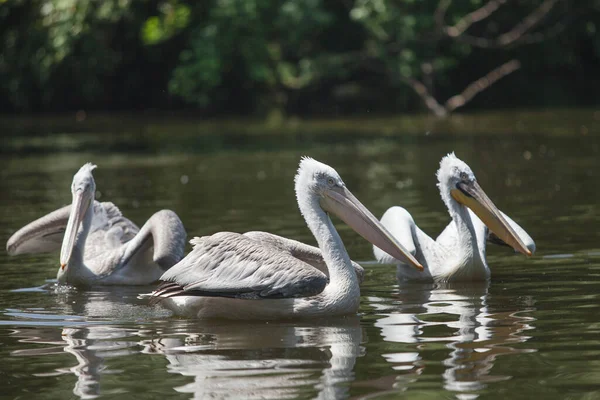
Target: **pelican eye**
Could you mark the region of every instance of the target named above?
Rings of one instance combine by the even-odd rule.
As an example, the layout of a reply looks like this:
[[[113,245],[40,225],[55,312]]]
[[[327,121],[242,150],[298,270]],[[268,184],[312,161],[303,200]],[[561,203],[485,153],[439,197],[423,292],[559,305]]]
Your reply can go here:
[[[464,172],[461,172],[460,175],[461,180],[466,182],[470,181],[468,174]]]
[[[333,178],[328,178],[327,181],[328,185],[332,187],[335,185],[335,182]]]

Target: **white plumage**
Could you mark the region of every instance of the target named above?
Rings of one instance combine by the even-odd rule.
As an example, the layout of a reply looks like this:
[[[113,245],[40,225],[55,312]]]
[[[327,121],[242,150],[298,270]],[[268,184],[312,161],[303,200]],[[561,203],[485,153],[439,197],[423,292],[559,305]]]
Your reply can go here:
[[[490,277],[490,270],[486,261],[486,243],[488,239],[504,244],[508,244],[524,254],[531,255],[535,250],[535,244],[532,238],[515,222],[495,207],[477,183],[475,176],[469,166],[451,153],[442,159],[437,173],[438,185],[442,199],[448,209],[452,220],[440,235],[434,240],[420,229],[408,211],[398,206],[389,208],[382,217],[381,222],[417,259],[425,268],[424,272],[417,273],[403,263],[374,246],[375,257],[381,262],[398,264],[397,272],[399,280],[432,281],[476,281],[485,280]],[[496,233],[491,231],[477,214],[481,215]]]
[[[295,190],[300,210],[319,245],[319,250],[277,236],[259,232],[251,232],[245,235],[225,232],[191,240],[194,247],[191,253],[161,277],[163,283],[151,296],[178,314],[201,318],[264,319],[327,316],[356,313],[359,302],[359,277],[363,274],[351,261],[337,232],[327,214],[333,212],[370,241],[384,247],[398,257],[407,257],[407,262],[418,264],[386,230],[368,210],[347,190],[341,178],[333,168],[309,158],[303,158],[295,179]],[[327,265],[327,274],[320,270]]]
[[[156,213],[140,228],[124,216],[114,204],[109,202],[98,202],[94,200],[95,184],[92,173],[96,166],[89,163],[81,167],[74,177],[72,185],[73,204],[54,211],[28,224],[11,236],[7,243],[7,250],[10,255],[27,254],[55,251],[61,248],[61,264],[57,277],[59,282],[77,286],[106,285],[142,285],[154,282],[170,267],[176,263],[183,257],[186,235],[183,225],[179,218],[172,210],[162,210]]]

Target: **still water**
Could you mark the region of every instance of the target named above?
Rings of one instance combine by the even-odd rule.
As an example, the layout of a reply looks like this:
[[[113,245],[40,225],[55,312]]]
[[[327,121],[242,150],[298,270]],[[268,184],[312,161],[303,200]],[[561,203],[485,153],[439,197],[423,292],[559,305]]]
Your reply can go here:
[[[397,284],[394,266],[374,264],[370,245],[340,222],[334,220],[352,258],[362,263],[368,272],[362,290],[360,316],[305,322],[248,323],[186,320],[174,317],[166,310],[135,297],[146,288],[100,288],[93,291],[59,290],[53,284],[58,266],[58,254],[10,257],[0,252],[0,375],[3,398],[96,398],[367,399],[415,398],[498,399],[513,398],[600,399],[600,184],[600,112],[550,113],[554,121],[524,114],[496,115],[476,121],[462,118],[442,125],[409,125],[392,121],[364,121],[358,120],[337,124],[255,129],[242,125],[128,118],[50,123],[33,119],[4,121],[0,165],[0,238],[4,243],[15,230],[32,220],[70,202],[70,181],[83,162],[96,162],[97,199],[116,203],[125,215],[140,225],[156,210],[169,207],[180,215],[191,237],[222,231],[264,230],[313,244],[313,240],[296,207],[292,180],[301,155],[310,155],[335,167],[353,193],[378,216],[393,204],[406,207],[423,230],[435,236],[449,221],[436,187],[435,174],[440,158],[451,150],[468,163],[493,201],[532,235],[539,250],[530,260],[504,247],[489,246],[488,258],[492,271],[491,283],[452,285]]]

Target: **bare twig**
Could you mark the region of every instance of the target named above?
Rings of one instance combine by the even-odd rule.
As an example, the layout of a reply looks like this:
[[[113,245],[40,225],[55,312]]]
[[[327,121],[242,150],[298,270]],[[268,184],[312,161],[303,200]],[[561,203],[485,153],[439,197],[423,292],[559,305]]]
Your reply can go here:
[[[521,64],[518,60],[512,60],[489,72],[484,76],[469,84],[460,94],[453,96],[442,105],[438,102],[428,89],[424,83],[412,78],[404,78],[403,81],[408,84],[423,101],[429,110],[439,117],[444,117],[451,113],[458,108],[463,106],[473,99],[476,95],[485,90],[504,77],[520,68]]]
[[[476,37],[463,32],[453,37],[448,31],[454,27],[447,28],[446,32],[455,39],[473,46],[483,48],[500,48],[518,44],[528,44],[542,41],[548,37],[553,36],[559,33],[566,27],[564,23],[559,23],[543,32],[527,33],[533,28],[545,17],[560,0],[546,0],[535,10],[528,15],[518,24],[509,31],[500,35],[495,38],[490,38]]]
[[[439,30],[440,31],[444,31],[445,24],[444,19],[445,21],[445,16],[448,9],[451,4],[452,0],[440,0],[436,9],[434,13],[434,20]]]
[[[473,24],[487,18],[494,12],[503,4],[507,1],[505,0],[491,0],[480,8],[466,15],[462,18],[453,26],[444,28],[449,37],[457,37],[463,33]]]
[[[430,93],[425,85],[421,82],[417,80],[410,78],[406,78],[402,80],[404,80],[421,98],[427,107],[438,117],[442,117],[447,115],[447,111]]]
[[[521,45],[532,44],[541,42],[545,40],[556,36],[563,32],[572,21],[562,21],[542,32],[537,32],[530,34],[524,35],[518,40],[518,44]]]
[[[435,95],[434,90],[434,79],[433,75],[434,71],[433,64],[430,62],[425,62],[421,64],[421,71],[423,75],[422,83],[425,85],[429,93],[433,96]]]
[[[500,45],[505,46],[514,42],[524,35],[528,31],[540,22],[552,9],[559,0],[546,0],[535,10],[525,18],[511,30],[508,32],[499,36],[497,41]]]
[[[438,31],[446,34],[449,38],[483,48],[504,48],[520,44],[526,44],[538,42],[560,33],[575,19],[573,13],[543,31],[532,32],[561,0],[545,0],[518,23],[512,29],[493,38],[476,37],[465,33],[472,25],[488,18],[508,0],[490,0],[481,7],[463,17],[453,26],[446,26],[443,21],[453,0],[440,0],[434,15],[434,20]],[[468,103],[476,96],[503,78],[519,69],[521,65],[518,60],[513,59],[492,70],[482,77],[472,82],[460,93],[449,98],[445,103],[441,104],[435,97],[433,90],[434,71],[430,62],[426,62],[421,65],[422,76],[421,80],[410,78],[403,79],[415,92],[419,96],[430,111],[437,116],[443,117]],[[436,41],[436,34],[432,34],[430,40]]]
[[[519,69],[521,65],[518,60],[512,60],[489,72],[489,73],[468,85],[461,93],[452,97],[446,101],[444,108],[449,113],[458,108],[463,106],[475,97],[477,94],[486,89],[507,75]]]
[[[493,38],[476,37],[468,34],[467,30],[474,24],[488,18],[508,0],[489,0],[480,8],[464,16],[453,26],[445,26],[445,17],[453,0],[440,0],[434,14],[435,30],[415,40],[423,43],[427,42],[435,46],[445,36],[455,41],[459,41],[483,48],[503,48],[518,45],[538,42],[559,34],[575,21],[580,13],[570,13],[552,26],[536,30],[540,23],[553,9],[560,2],[566,0],[543,0],[540,5],[517,23],[512,29]],[[477,95],[508,75],[519,69],[521,65],[518,60],[513,59],[492,70],[482,77],[472,82],[460,93],[449,98],[445,103],[441,103],[436,99],[434,90],[435,73],[431,59],[421,63],[421,79],[402,78],[402,81],[412,88],[431,112],[438,117],[444,117],[471,101]],[[406,47],[405,43],[395,42],[386,45],[385,50],[390,54],[401,51]],[[351,61],[362,60],[362,64],[368,64],[372,57],[362,51],[347,60]],[[383,66],[378,64],[379,70]]]

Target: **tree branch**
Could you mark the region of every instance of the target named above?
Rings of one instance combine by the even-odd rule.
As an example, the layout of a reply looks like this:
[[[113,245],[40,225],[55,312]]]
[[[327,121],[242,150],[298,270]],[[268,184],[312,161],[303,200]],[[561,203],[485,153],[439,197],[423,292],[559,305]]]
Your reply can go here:
[[[439,31],[444,32],[445,30],[445,24],[444,22],[446,13],[448,9],[451,4],[452,0],[440,0],[436,9],[434,13],[434,20],[439,30]]]
[[[432,111],[435,115],[439,117],[443,117],[447,115],[447,111],[445,107],[440,104],[429,92],[426,86],[421,82],[417,80],[410,78],[403,78],[403,81],[407,83],[421,98],[430,111]]]
[[[469,27],[475,23],[487,18],[494,12],[503,4],[507,1],[505,0],[491,0],[480,8],[466,15],[462,18],[453,26],[445,28],[445,32],[451,37],[456,37],[460,35],[466,31]]]
[[[489,72],[484,76],[469,84],[461,93],[450,98],[442,105],[436,100],[426,86],[421,82],[412,78],[403,78],[403,81],[408,84],[423,101],[429,110],[439,117],[444,117],[471,101],[476,95],[485,90],[504,77],[519,69],[521,65],[518,60],[512,60]]]
[[[476,47],[485,48],[500,48],[515,44],[524,44],[535,43],[544,40],[546,37],[555,35],[561,32],[565,28],[559,23],[546,31],[549,33],[540,33],[526,34],[533,28],[545,17],[560,0],[546,0],[535,10],[526,17],[509,31],[498,36],[498,37],[491,39],[469,35],[464,33],[464,29],[460,34],[453,36],[447,31],[455,27],[446,28],[448,35],[462,42]]]
[[[543,32],[538,32],[522,36],[518,41],[517,44],[522,45],[538,43],[543,41],[549,38],[554,37],[558,35],[563,32],[572,21],[563,21],[556,24]]]
[[[518,60],[512,60],[491,71],[487,74],[468,85],[461,93],[452,97],[446,101],[444,108],[449,113],[458,108],[463,106],[471,100],[478,94],[509,74],[519,69],[521,65]]]
[[[502,46],[506,46],[514,42],[524,35],[528,31],[540,22],[552,9],[559,0],[546,0],[541,5],[518,24],[510,31],[497,37],[497,42]]]

